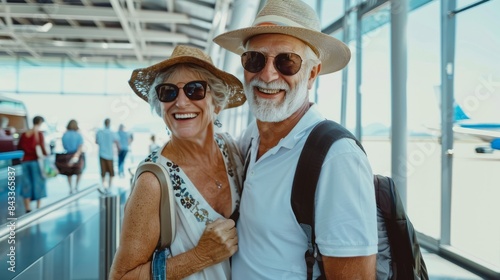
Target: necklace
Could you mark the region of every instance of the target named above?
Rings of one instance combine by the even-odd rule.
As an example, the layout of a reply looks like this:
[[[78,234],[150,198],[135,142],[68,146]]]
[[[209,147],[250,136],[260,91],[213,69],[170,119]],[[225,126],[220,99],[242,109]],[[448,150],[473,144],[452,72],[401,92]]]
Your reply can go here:
[[[215,183],[218,189],[221,189],[222,187],[222,183],[220,181],[216,180],[215,179]]]
[[[200,169],[203,173],[213,180],[214,180],[215,184],[215,185],[217,188],[218,189],[222,189],[223,185],[222,182],[221,182],[213,177],[203,170]]]

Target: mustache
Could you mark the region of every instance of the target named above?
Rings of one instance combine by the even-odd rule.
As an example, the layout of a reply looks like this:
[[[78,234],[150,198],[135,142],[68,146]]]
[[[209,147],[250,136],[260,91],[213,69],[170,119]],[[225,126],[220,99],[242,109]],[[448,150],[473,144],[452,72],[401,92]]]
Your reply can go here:
[[[290,87],[289,86],[286,82],[278,80],[267,83],[257,78],[251,80],[248,84],[249,87],[258,87],[268,89],[277,90],[281,90],[290,91]]]

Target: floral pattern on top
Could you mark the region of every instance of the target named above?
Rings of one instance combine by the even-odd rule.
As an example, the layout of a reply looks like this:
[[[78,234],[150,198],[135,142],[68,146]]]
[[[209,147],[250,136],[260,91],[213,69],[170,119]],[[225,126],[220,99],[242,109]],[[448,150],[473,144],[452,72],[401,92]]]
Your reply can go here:
[[[207,225],[215,220],[209,217],[209,211],[199,207],[200,203],[189,191],[188,186],[180,174],[181,168],[175,163],[167,158],[165,158],[166,162],[166,168],[169,173],[173,188],[173,192],[176,199],[177,199],[181,206],[190,211],[194,216],[198,222],[203,222]],[[225,144],[223,138],[219,135],[215,135],[215,140],[224,158],[227,172],[230,178],[232,178],[232,182],[235,182],[234,177],[236,173],[233,169],[237,168],[233,166],[231,160],[229,160],[228,145]],[[161,163],[159,160],[162,149],[158,149],[150,154],[144,161],[149,162]],[[240,198],[235,201],[235,209],[239,209]],[[236,194],[240,197],[240,192],[239,188],[236,188]]]

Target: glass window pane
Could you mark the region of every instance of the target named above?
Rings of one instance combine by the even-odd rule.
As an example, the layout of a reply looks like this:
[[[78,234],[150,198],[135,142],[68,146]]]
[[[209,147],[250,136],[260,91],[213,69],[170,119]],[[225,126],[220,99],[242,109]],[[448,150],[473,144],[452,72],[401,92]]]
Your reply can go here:
[[[107,73],[106,92],[110,94],[120,94],[129,93],[133,94],[133,93],[128,83],[133,69],[108,68]]]
[[[318,13],[320,17],[321,23],[321,28],[324,28],[330,25],[339,19],[344,15],[344,0],[322,0],[321,3],[321,9],[319,13]]]
[[[19,92],[28,93],[61,93],[61,68],[57,67],[47,66],[43,64],[27,60],[22,60],[19,64],[19,81],[18,88]]]
[[[500,268],[500,221],[495,214],[500,212],[499,200],[500,196],[498,164],[500,158],[497,151],[491,154],[476,153],[475,148],[480,147],[490,148],[490,142],[461,134],[455,133],[453,171],[453,182],[451,244],[455,247],[499,268]],[[498,48],[500,44],[500,19],[497,14],[500,9],[500,1],[490,1],[460,13],[456,16],[456,52],[454,93],[456,102],[470,118],[468,123],[491,123],[500,125],[500,70],[498,63],[500,59]],[[457,8],[462,8],[465,3],[461,1]],[[475,238],[470,237],[477,233],[481,234]]]
[[[407,165],[408,182],[407,189],[407,204],[408,212],[416,229],[421,232],[436,239],[440,239],[441,187],[441,149],[437,136],[440,129],[440,99],[435,90],[440,83],[440,29],[435,27],[440,25],[440,4],[436,0],[408,13],[408,30],[407,43],[408,49],[407,124],[409,133],[408,142]],[[436,129],[434,135],[430,128]],[[421,207],[424,200],[426,207]]]
[[[64,93],[91,94],[107,94],[106,89],[107,79],[106,70],[103,68],[98,68],[88,67],[84,68],[72,67],[65,67],[64,77],[63,88]]]
[[[0,91],[7,92],[14,92],[16,91],[17,81],[17,77],[16,70],[15,61],[3,61],[1,62],[2,66],[0,66],[0,73],[2,73],[0,76]]]

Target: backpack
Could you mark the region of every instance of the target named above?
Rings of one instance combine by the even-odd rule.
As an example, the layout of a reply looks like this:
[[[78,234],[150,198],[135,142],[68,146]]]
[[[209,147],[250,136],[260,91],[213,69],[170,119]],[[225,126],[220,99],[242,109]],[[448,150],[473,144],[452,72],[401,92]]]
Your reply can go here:
[[[378,214],[383,217],[381,226],[379,222],[379,243],[382,238],[388,238],[390,251],[379,251],[377,255],[377,279],[386,278],[387,274],[380,276],[379,271],[380,266],[392,267],[392,280],[401,279],[428,279],[427,269],[422,256],[414,228],[407,215],[393,180],[389,177],[374,174],[374,184]],[[347,129],[332,121],[326,120],[319,123],[313,130],[307,139],[298,161],[293,183],[291,199],[292,208],[298,222],[305,232],[308,238],[308,249],[305,253],[308,279],[312,279],[314,263],[317,261],[322,274],[319,279],[324,279],[325,276],[319,251],[315,242],[314,223],[314,202],[315,192],[323,161],[331,146],[337,139],[348,138],[355,140],[358,146],[365,152],[359,141]]]

